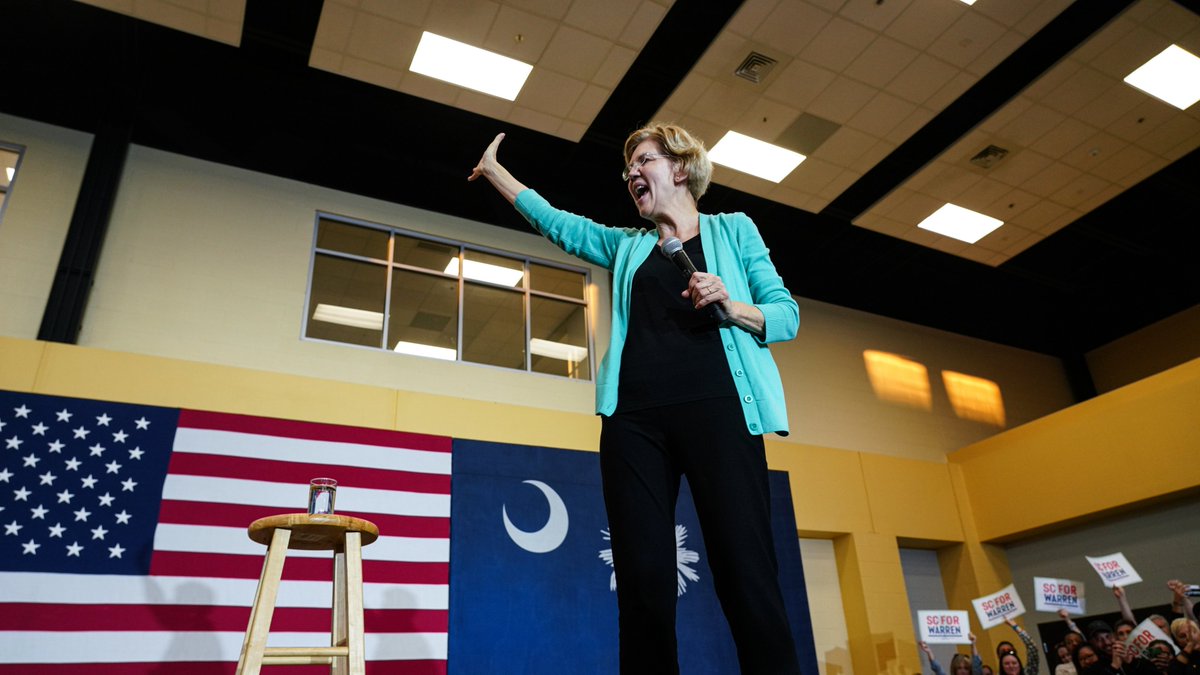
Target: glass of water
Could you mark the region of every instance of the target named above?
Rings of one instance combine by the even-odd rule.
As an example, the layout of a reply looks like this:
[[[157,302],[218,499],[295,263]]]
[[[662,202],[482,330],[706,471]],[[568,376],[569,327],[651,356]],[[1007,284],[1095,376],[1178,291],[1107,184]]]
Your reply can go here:
[[[309,515],[322,514],[333,514],[336,496],[337,482],[331,478],[315,478],[310,481],[309,489],[308,510]]]

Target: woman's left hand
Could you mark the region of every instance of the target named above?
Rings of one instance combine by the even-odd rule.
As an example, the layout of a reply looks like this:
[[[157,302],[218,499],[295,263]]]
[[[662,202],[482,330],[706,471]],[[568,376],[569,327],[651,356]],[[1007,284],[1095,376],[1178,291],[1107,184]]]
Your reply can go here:
[[[682,292],[682,296],[691,299],[695,308],[700,309],[706,306],[714,304],[720,305],[728,313],[729,309],[727,302],[731,299],[721,279],[717,275],[701,272],[694,272],[689,280],[688,288]]]

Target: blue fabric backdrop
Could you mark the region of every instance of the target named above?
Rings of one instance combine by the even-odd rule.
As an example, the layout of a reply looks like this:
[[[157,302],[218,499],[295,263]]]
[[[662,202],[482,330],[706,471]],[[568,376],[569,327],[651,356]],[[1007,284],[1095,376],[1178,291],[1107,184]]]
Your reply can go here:
[[[461,440],[454,440],[451,517],[449,675],[554,673],[617,673],[617,613],[615,593],[609,589],[612,570],[600,553],[609,548],[597,453]],[[698,561],[688,564],[700,578],[686,581],[686,592],[679,598],[677,623],[681,671],[689,675],[737,673],[736,652],[714,592],[698,520],[685,482],[677,509],[677,522],[688,530],[682,548],[699,553]],[[773,526],[784,593],[804,673],[818,672],[789,484],[785,472],[771,472]],[[527,481],[538,481],[559,496],[566,510],[567,530],[560,546],[541,554],[519,547],[505,527],[504,513],[516,529],[535,533],[548,524],[553,496]]]

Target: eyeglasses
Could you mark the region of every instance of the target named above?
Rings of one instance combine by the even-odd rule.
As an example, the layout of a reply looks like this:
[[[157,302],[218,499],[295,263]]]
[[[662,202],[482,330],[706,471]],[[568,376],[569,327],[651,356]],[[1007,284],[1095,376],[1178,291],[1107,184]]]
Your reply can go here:
[[[625,168],[622,174],[622,181],[628,181],[630,175],[633,171],[637,170],[646,163],[658,158],[668,158],[672,155],[661,153],[645,153],[639,158],[629,163]]]

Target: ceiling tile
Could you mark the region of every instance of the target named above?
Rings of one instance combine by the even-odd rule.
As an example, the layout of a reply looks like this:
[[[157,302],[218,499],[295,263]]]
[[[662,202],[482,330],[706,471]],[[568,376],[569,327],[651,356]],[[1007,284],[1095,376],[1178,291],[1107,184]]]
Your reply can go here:
[[[852,0],[843,5],[839,11],[840,15],[874,30],[882,31],[896,20],[912,5],[917,5],[921,1],[913,2],[909,0],[894,0],[883,3],[876,1]]]
[[[981,14],[969,11],[964,14],[936,40],[927,48],[928,52],[949,62],[967,64],[981,57],[986,50],[1001,37],[1005,30],[1003,26]]]
[[[342,75],[387,88],[398,89],[401,79],[405,76],[405,71],[349,56],[343,58],[341,73]]]
[[[562,122],[561,118],[520,106],[514,106],[508,117],[509,121],[524,127],[547,134],[553,134],[557,132]]]
[[[768,87],[764,95],[800,110],[804,110],[827,88],[838,78],[834,73],[805,62],[795,60],[785,65],[773,82]]]
[[[1055,159],[1061,159],[1070,151],[1082,143],[1088,138],[1097,133],[1097,129],[1073,118],[1065,118],[1061,123],[1043,137],[1036,145],[1037,151]]]
[[[814,154],[814,156],[829,160],[839,160],[845,162],[848,167],[850,163],[855,162],[870,150],[879,140],[858,130],[843,126],[822,144]]]
[[[1098,208],[1122,192],[1124,189],[1117,185],[1105,182],[1103,187],[1086,198],[1081,202],[1078,208],[1085,212],[1089,212]]]
[[[564,18],[565,23],[615,42],[620,38],[630,18],[635,12],[639,4],[639,0],[604,0],[604,2],[589,2],[579,1],[573,3]]]
[[[876,39],[845,69],[844,74],[876,87],[882,87],[886,85],[916,59],[920,52],[886,36],[881,36]]]
[[[460,88],[454,104],[458,107],[497,120],[503,120],[508,118],[516,104],[504,99],[474,91],[466,90]]]
[[[693,72],[688,75],[672,93],[664,105],[665,108],[681,109],[689,109],[711,84],[713,80],[707,77]]]
[[[766,98],[759,97],[752,100],[750,107],[745,110],[731,129],[758,139],[774,142],[798,117],[799,111],[791,107]]]
[[[821,32],[799,54],[800,58],[835,71],[841,71],[851,64],[875,38],[875,33],[847,20],[834,16]]]
[[[1097,165],[1091,169],[1091,173],[1101,178],[1115,183],[1119,183],[1132,173],[1152,162],[1157,161],[1155,155],[1139,147],[1132,145],[1127,145],[1119,152],[1111,154]]]
[[[887,140],[895,142],[897,145],[907,139],[926,125],[936,116],[930,109],[918,107],[896,126],[892,130],[887,136]]]
[[[848,168],[860,173],[864,173],[890,154],[897,146],[897,144],[884,140],[878,140],[868,150],[848,164]]]
[[[999,134],[1003,128],[1025,113],[1034,103],[1024,96],[1017,96],[985,119],[980,123],[979,128],[990,134]]]
[[[789,187],[810,194],[814,194],[834,180],[841,172],[843,168],[816,158],[808,158],[782,181]]]
[[[1058,87],[1043,97],[1040,102],[1049,107],[1069,115],[1074,113],[1089,103],[1099,98],[1113,86],[1114,82],[1112,78],[1089,67],[1081,67],[1060,83]]]
[[[1045,169],[1052,163],[1051,159],[1034,151],[1017,149],[988,173],[992,178],[1013,186],[1019,186]]]
[[[562,25],[556,33],[537,65],[586,81],[591,81],[606,60],[609,52],[613,46],[611,42],[569,26]]]
[[[407,70],[411,62],[420,38],[419,29],[380,17],[370,17],[360,14],[355,21],[346,50],[346,55],[356,59],[369,61],[399,70]]]
[[[843,170],[840,174],[824,187],[819,190],[818,196],[827,199],[833,199],[839,195],[859,178],[861,177],[861,173],[849,170]]]
[[[966,66],[966,70],[974,75],[982,77],[1001,63],[1025,42],[1025,37],[1013,31],[1006,31],[977,57]]]
[[[506,0],[506,4],[549,18],[556,20],[561,20],[566,14],[573,0]],[[380,0],[383,1],[395,1],[393,0]]]
[[[1099,131],[1088,138],[1063,156],[1063,162],[1089,173],[1106,160],[1117,155],[1127,147],[1128,143],[1109,134]]]
[[[958,68],[927,54],[920,54],[909,66],[887,85],[886,90],[913,103],[922,104],[940,90],[951,77],[958,72]]]
[[[1012,222],[1027,229],[1044,233],[1044,229],[1058,218],[1069,212],[1067,207],[1048,200],[1037,200],[1027,209],[1013,217]]]
[[[337,52],[345,51],[351,33],[357,12],[344,6],[330,3],[323,6],[313,44],[314,48],[320,48]]]
[[[640,2],[632,17],[616,41],[621,44],[626,46],[640,49],[650,38],[661,22],[666,13],[667,8],[653,2]]]
[[[521,61],[528,64],[536,64],[546,49],[557,28],[557,24],[546,18],[508,6],[501,6],[494,22],[485,40],[481,46],[486,49]]]
[[[1145,95],[1124,83],[1120,84],[1111,88],[1101,97],[1087,104],[1075,113],[1075,117],[1095,127],[1104,128],[1112,124],[1123,115],[1127,113],[1144,100]]]
[[[612,91],[593,85],[587,85],[571,109],[567,116],[569,120],[589,125],[603,106]]]
[[[1127,113],[1122,115],[1115,121],[1106,127],[1107,131],[1130,142],[1135,142],[1147,135],[1175,116],[1178,110],[1168,104],[1146,94],[1141,94],[1142,100]]]
[[[1024,182],[1020,185],[1023,189],[1043,197],[1048,197],[1061,190],[1069,183],[1082,175],[1080,171],[1061,163],[1053,162],[1031,179]],[[1074,205],[1066,202],[1061,202],[1068,206]]]
[[[1032,194],[1020,189],[1012,189],[1002,194],[987,207],[985,212],[1007,222],[1016,222],[1021,215],[1026,212],[1038,202],[1039,198]]]
[[[1140,145],[1148,151],[1165,156],[1181,143],[1200,132],[1200,121],[1198,117],[1179,114],[1173,116],[1146,134],[1140,141]],[[1200,115],[1199,109],[1196,115]]]
[[[561,118],[566,118],[587,85],[582,81],[541,68],[534,68],[521,90],[516,102],[519,105]]]
[[[1143,26],[1135,26],[1124,35],[1114,47],[1096,55],[1090,62],[1091,67],[1117,80],[1122,80],[1130,73],[1167,47],[1172,42],[1160,34]]]
[[[579,123],[568,120],[564,120],[560,126],[557,135],[563,138],[576,141],[580,140],[586,132],[589,127],[585,124]]]
[[[743,37],[748,38],[754,34],[758,28],[775,9],[779,3],[779,0],[745,0],[726,26],[725,30],[735,33]]]
[[[1087,174],[1079,174],[1049,196],[1051,199],[1066,206],[1086,211],[1083,202],[1095,196],[1111,184],[1098,177]]]
[[[1006,214],[1002,210],[998,211],[994,210],[996,202],[1005,195],[1011,192],[1011,186],[985,176],[982,180],[976,182],[967,190],[958,196],[954,203],[958,205],[992,217],[1000,218]]]
[[[634,50],[615,44],[591,81],[602,87],[615,88],[628,71],[636,58],[637,54]]]
[[[1048,1],[1033,2],[1031,11],[1014,27],[1020,34],[1030,36],[1036,33],[1057,16],[1068,6],[1072,4],[1072,0],[1054,0]]]
[[[713,123],[723,128],[728,129],[733,127],[744,112],[749,108],[752,98],[740,94],[735,86],[714,80],[707,90],[698,99],[690,110],[690,114]]]
[[[473,45],[482,44],[486,39],[500,7],[498,3],[487,0],[473,0],[469,2],[433,2],[430,6],[424,24],[424,29],[442,36]]]
[[[399,89],[404,93],[449,105],[453,105],[463,89],[451,84],[409,71],[404,74],[400,82]]]
[[[925,106],[940,111],[956,100],[978,81],[976,77],[961,71],[945,84],[937,93],[925,102]]]
[[[782,0],[755,32],[752,38],[782,53],[795,56],[815,37],[819,34],[832,17],[830,13],[798,0]]]
[[[336,73],[341,72],[342,57],[342,53],[315,47],[311,51],[308,65],[314,68]]]
[[[1161,2],[1159,9],[1146,20],[1145,25],[1164,36],[1171,42],[1177,42],[1185,36],[1191,29],[1195,27],[1196,15],[1181,5],[1174,2]]]
[[[1034,235],[1032,231],[1026,229],[1016,225],[1006,223],[982,238],[976,242],[977,246],[996,252],[1006,253],[1009,247]]]
[[[838,123],[844,124],[876,96],[876,92],[872,88],[844,77],[836,79],[810,103],[806,106],[798,106],[810,113]]]
[[[693,72],[697,72],[715,78],[722,78],[729,77],[738,67],[750,51],[765,51],[744,37],[725,31],[718,35],[708,47],[693,68]],[[785,58],[781,54],[773,52],[766,55],[772,58]]]
[[[425,24],[425,18],[433,0],[414,0],[410,2],[395,2],[391,0],[363,0],[357,7],[361,12],[383,17],[415,27]],[[326,6],[333,3],[327,3]],[[350,6],[354,6],[351,2]]]
[[[887,138],[892,130],[903,120],[916,111],[916,106],[893,95],[885,92],[881,92],[876,95],[846,122],[847,125],[873,135],[883,138]]]
[[[895,20],[889,24],[884,32],[888,36],[923,51],[928,48],[947,30],[968,11],[966,6],[959,2],[944,0],[913,0]]]

